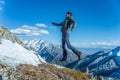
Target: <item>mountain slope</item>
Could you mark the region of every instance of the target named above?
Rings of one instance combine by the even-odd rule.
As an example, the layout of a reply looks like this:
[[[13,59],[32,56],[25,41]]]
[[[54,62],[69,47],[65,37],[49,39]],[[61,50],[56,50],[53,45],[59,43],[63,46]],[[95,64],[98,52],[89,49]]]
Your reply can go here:
[[[32,51],[29,51],[20,45],[14,42],[14,43],[8,40],[2,39],[2,44],[0,44],[0,60],[12,66],[15,66],[21,64],[31,64],[36,65],[42,63],[40,62],[44,62],[44,61],[39,55],[39,59]]]
[[[42,62],[46,62],[40,57],[42,56],[34,54],[34,52],[27,49],[27,48],[19,38],[18,38],[7,29],[1,26],[0,27],[0,60],[10,65],[11,66],[15,67],[16,66],[20,64],[29,64],[36,65],[41,63]]]
[[[6,64],[1,61],[0,62],[0,80],[88,80],[92,77],[90,76],[85,73],[83,73],[72,70],[64,68],[59,68],[53,65],[46,63],[40,64],[39,66],[35,66],[26,64],[21,64],[18,66],[14,68],[9,66],[9,65]]]
[[[95,75],[100,75],[106,77],[120,78],[120,62],[119,64],[120,60],[120,47],[118,47],[114,49],[106,53],[105,53],[102,51],[96,53],[92,55],[87,57],[83,60],[78,63],[80,64],[76,63],[77,66],[75,68],[73,64],[75,64],[75,62],[73,63],[68,64],[70,65],[66,65],[67,67],[76,69],[82,71],[86,71],[87,69],[89,73]]]
[[[25,65],[21,65],[17,67],[18,71],[18,73],[20,76],[19,75],[18,80],[26,80],[24,79],[29,80],[89,80],[90,78],[90,76],[85,73],[83,73],[72,70],[64,68],[58,68],[50,64],[42,64],[39,66]]]

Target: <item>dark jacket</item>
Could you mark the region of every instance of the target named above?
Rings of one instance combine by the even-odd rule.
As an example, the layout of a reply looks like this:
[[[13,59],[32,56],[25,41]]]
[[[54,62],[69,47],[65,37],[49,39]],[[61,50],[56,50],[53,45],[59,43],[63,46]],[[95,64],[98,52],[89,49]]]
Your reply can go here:
[[[61,23],[60,24],[56,23],[53,22],[53,25],[60,26],[61,26],[61,32],[68,32],[71,27],[71,30],[73,30],[75,26],[76,22],[70,17],[66,17],[64,21]]]

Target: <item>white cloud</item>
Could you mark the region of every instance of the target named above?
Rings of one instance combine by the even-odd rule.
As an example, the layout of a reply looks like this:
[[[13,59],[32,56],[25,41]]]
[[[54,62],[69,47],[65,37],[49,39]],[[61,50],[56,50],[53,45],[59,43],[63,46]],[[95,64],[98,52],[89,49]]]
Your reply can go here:
[[[0,7],[0,12],[2,9],[2,7]]]
[[[3,9],[2,6],[3,5],[6,3],[4,1],[0,1],[0,11]]]
[[[0,1],[0,4],[5,4],[5,2],[4,1]]]
[[[89,44],[92,44],[90,45],[97,46],[117,46],[119,43],[120,45],[120,43],[114,42],[93,42]]]
[[[47,27],[47,25],[42,23],[38,23],[36,24],[35,25],[35,26],[40,27]]]
[[[41,30],[39,31],[43,34],[49,34],[49,32],[45,30]]]
[[[27,25],[24,25],[20,27],[21,28],[13,29],[10,31],[13,33],[19,35],[32,36],[39,36],[44,34],[48,35],[50,33],[46,30],[42,30],[38,28]]]
[[[31,26],[27,25],[23,25],[22,27],[21,25],[21,28],[33,30],[38,30],[38,28]]]
[[[111,47],[115,47],[120,45],[120,42],[92,42],[88,43],[72,43],[73,45],[77,47],[88,48],[104,48],[109,47],[107,48]]]

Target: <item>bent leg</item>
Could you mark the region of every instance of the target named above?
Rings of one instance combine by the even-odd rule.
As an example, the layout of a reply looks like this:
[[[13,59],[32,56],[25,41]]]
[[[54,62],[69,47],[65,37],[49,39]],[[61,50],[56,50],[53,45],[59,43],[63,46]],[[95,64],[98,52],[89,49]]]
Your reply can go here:
[[[81,52],[74,48],[71,44],[69,40],[69,33],[66,33],[66,37],[65,40],[68,47],[70,49],[77,55],[79,60],[80,60],[81,56]]]

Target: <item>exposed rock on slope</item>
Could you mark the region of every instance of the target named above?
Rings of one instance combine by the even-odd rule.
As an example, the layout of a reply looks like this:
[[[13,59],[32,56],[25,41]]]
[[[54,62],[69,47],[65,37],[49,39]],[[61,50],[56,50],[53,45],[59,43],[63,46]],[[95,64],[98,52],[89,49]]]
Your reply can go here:
[[[18,38],[13,34],[6,28],[5,28],[2,26],[0,26],[0,38],[12,41],[12,42],[16,42],[26,48],[21,40]]]
[[[26,65],[21,65],[17,67],[18,71],[18,76],[19,74],[18,80],[89,80],[89,76],[85,73],[83,73],[72,70],[64,68],[58,68],[50,64],[40,64],[40,66],[36,67],[38,66]]]
[[[0,80],[17,80],[17,73],[16,69],[11,67],[4,63],[0,61]]]
[[[57,68],[57,67],[50,64],[45,64],[47,63],[43,64],[38,65],[40,66],[35,66],[26,64],[22,64],[17,67],[18,68],[13,68],[9,66],[8,65],[3,63],[4,62],[0,62],[0,80],[89,80],[90,76],[89,76],[85,73],[83,73],[72,70],[64,68]]]

